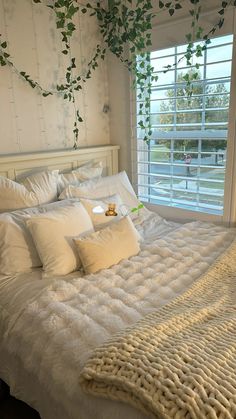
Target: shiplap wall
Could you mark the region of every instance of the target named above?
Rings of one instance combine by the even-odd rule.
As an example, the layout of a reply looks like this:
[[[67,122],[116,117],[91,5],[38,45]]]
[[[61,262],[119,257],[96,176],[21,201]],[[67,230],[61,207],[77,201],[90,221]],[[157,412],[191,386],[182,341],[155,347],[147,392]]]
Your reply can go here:
[[[0,154],[16,153],[67,148],[73,147],[73,139],[74,107],[59,97],[50,96],[45,99],[23,81],[8,67],[0,67]],[[68,65],[67,57],[59,53],[62,47],[60,35],[56,29],[54,13],[42,4],[35,4],[30,0],[0,0],[0,32],[9,44],[9,51],[17,67],[27,72],[45,88],[50,88],[57,83],[63,83],[65,70]],[[79,145],[83,146],[103,144],[109,144],[109,114],[103,113],[103,106],[108,103],[108,83],[106,62],[102,62],[84,88],[78,95],[76,100],[85,123],[80,124]],[[74,37],[72,45],[72,56],[76,56],[81,72],[86,68],[85,63],[91,59],[99,39],[96,20],[86,15],[78,15],[77,20],[78,29]]]

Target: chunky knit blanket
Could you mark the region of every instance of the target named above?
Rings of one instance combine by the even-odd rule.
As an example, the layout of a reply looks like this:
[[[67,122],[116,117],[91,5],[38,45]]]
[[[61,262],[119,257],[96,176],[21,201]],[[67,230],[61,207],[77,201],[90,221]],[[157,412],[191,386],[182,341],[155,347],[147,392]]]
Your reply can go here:
[[[236,241],[230,247],[198,281],[187,291],[181,296],[159,310],[148,315],[131,327],[120,333],[96,350],[83,369],[81,377],[81,383],[84,390],[91,394],[129,403],[142,410],[152,417],[165,418],[194,418],[199,419],[214,418],[236,418]]]

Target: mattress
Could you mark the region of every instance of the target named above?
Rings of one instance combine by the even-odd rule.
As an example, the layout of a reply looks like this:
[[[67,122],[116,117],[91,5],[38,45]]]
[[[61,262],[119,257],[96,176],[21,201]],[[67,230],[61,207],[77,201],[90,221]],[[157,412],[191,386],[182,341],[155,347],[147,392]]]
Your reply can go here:
[[[95,419],[117,419],[127,417],[131,419],[146,419],[145,415],[127,405],[86,395],[80,388],[79,379],[80,372],[94,348],[108,339],[116,333],[133,324],[147,314],[166,304],[188,288],[201,276],[221,252],[229,246],[235,236],[235,230],[199,222],[195,222],[182,225],[167,222],[152,213],[147,220],[135,223],[143,238],[140,254],[96,274],[84,276],[78,271],[64,277],[42,279],[42,271],[38,269],[26,274],[0,277],[0,332],[1,336],[0,351],[0,377],[10,385],[12,394],[26,402],[39,411],[42,419]]]

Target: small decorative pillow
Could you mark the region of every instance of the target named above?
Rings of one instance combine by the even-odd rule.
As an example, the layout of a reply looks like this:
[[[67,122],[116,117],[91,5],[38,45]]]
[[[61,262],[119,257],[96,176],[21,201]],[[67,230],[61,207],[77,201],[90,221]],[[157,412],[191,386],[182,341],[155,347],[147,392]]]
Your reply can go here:
[[[74,239],[85,273],[94,273],[102,269],[106,269],[113,265],[118,263],[123,259],[125,259],[135,255],[140,251],[140,247],[137,232],[130,218],[128,217],[124,217],[116,223],[112,223],[107,227],[99,231],[93,233],[86,237],[78,238]]]
[[[103,169],[103,167],[102,162],[95,162],[91,161],[70,172],[71,173],[63,173],[59,175],[59,179],[58,190],[59,194],[70,184],[75,185],[79,185],[80,183],[93,178],[101,177]]]
[[[123,203],[129,211],[130,210],[138,206],[140,203],[131,185],[127,175],[125,171],[116,174],[111,176],[93,179],[89,181],[84,182],[78,186],[69,185],[62,193],[59,197],[59,199],[79,198],[96,199],[102,199],[102,197],[117,194],[119,194]],[[145,208],[143,208],[140,213],[145,214],[150,212]],[[131,214],[131,218],[134,219],[138,217],[139,213]]]
[[[80,201],[84,206],[88,213],[93,223],[95,230],[99,230],[107,225],[112,222],[117,221],[121,218],[123,214],[123,209],[125,212],[125,207],[119,195],[116,194],[114,195],[103,198],[100,200],[94,200],[81,198]],[[115,203],[116,207],[117,216],[106,216],[105,213],[107,211],[109,203]]]
[[[73,238],[81,235],[90,233],[94,231],[92,222],[86,210],[81,203],[74,203],[72,206],[59,208],[56,210],[32,217],[26,221],[27,224],[33,237],[34,242],[43,265],[46,276],[55,275],[65,275],[78,269],[81,265],[79,258],[74,245]]]
[[[20,183],[14,181],[4,177],[0,175],[0,212],[9,211],[24,208],[32,207],[50,202],[57,200],[57,192],[58,174],[58,170],[50,172],[50,171],[35,174],[30,176],[25,179]]]

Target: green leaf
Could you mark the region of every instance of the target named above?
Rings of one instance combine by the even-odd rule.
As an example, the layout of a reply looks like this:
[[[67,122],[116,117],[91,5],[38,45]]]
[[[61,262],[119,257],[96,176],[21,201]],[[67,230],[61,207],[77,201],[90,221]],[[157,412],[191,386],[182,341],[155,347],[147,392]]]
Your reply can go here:
[[[1,42],[1,46],[4,50],[7,46],[7,42],[5,40],[2,44]]]

